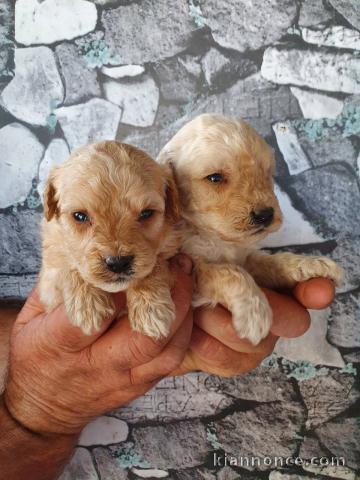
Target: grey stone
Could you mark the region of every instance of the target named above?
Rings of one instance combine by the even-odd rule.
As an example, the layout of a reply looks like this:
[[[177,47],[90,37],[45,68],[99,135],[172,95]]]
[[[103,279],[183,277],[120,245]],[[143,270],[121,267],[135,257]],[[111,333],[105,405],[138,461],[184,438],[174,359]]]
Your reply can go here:
[[[360,5],[357,1],[349,0],[329,0],[330,4],[352,25],[360,31]]]
[[[89,68],[83,56],[79,54],[78,50],[74,44],[64,43],[57,46],[55,50],[60,63],[61,71],[64,80],[65,90],[65,94],[64,105],[69,105],[87,100],[92,97],[101,96],[101,92],[99,84],[97,80],[97,75],[96,70]]]
[[[291,186],[301,200],[304,210],[308,217],[318,229],[325,232],[325,234],[348,233],[355,236],[360,234],[360,225],[357,220],[360,209],[360,197],[358,184],[352,172],[346,165],[338,164],[334,164],[321,167],[316,169],[303,172],[294,177]]]
[[[101,72],[105,75],[111,78],[117,79],[127,77],[132,77],[137,76],[145,72],[145,68],[140,65],[122,65],[120,66],[106,67],[102,67]]]
[[[277,471],[271,471],[269,475],[269,480],[310,480],[310,477],[306,476],[300,476],[296,474],[292,474],[284,473]]]
[[[141,469],[134,467],[133,467],[131,471],[136,476],[135,479],[152,478],[150,479],[159,478],[169,478],[169,474],[170,473],[165,470],[153,469]]]
[[[34,286],[37,281],[37,275],[30,274],[28,275],[20,275],[18,276],[2,274],[0,272],[0,298],[4,300],[11,299],[22,300],[26,298]]]
[[[77,0],[44,0],[39,3],[38,0],[17,0],[15,7],[15,35],[16,41],[24,45],[43,44],[50,44],[58,41],[71,39],[85,34],[91,31],[95,28],[97,21],[97,11],[95,5],[87,1]]]
[[[3,0],[0,5],[0,81],[4,80],[4,81],[8,80],[13,76],[12,72],[14,53],[14,45],[12,39],[12,34],[14,23],[14,12],[12,0]]]
[[[115,105],[102,99],[95,98],[85,103],[77,105],[59,108],[54,111],[57,117],[71,151],[80,146],[89,143],[97,141],[115,139],[121,115],[121,109]]]
[[[141,459],[145,461],[150,468],[169,469],[182,469],[196,466],[204,463],[209,448],[207,443],[205,426],[199,420],[192,420],[163,425],[144,427],[138,427],[134,426],[132,430],[132,437],[134,441],[134,449]]]
[[[330,342],[340,347],[351,348],[360,347],[360,292],[358,289],[357,291],[338,295],[331,306],[331,312],[328,337],[329,337]]]
[[[360,58],[354,56],[349,53],[335,52],[331,52],[324,50],[302,50],[283,46],[281,47],[269,47],[264,54],[261,70],[262,75],[267,79],[278,84],[291,84],[301,86],[307,86],[315,89],[335,92],[352,93],[360,93]]]
[[[333,12],[324,4],[323,0],[303,0],[300,8],[300,12],[298,22],[299,25],[305,27],[309,27],[325,23],[329,21],[333,18]]]
[[[214,40],[223,47],[243,51],[250,49],[257,49],[270,44],[280,39],[286,32],[295,19],[297,12],[297,8],[295,3],[289,0],[277,0],[270,2],[263,2],[260,0],[232,0],[228,1],[208,0],[200,0],[200,5],[205,24],[209,26]]]
[[[90,452],[84,448],[76,448],[73,456],[63,472],[57,480],[98,480],[98,476],[95,468],[93,462]]]
[[[360,426],[358,418],[339,418],[322,425],[315,430],[315,432],[322,444],[334,455],[338,457],[343,457],[347,466],[358,470],[360,462],[360,452],[359,448],[360,442]]]
[[[121,107],[123,111],[121,121],[126,124],[143,127],[151,126],[154,122],[159,102],[159,90],[151,76],[144,75],[137,80],[129,81],[121,80],[123,81],[109,80],[103,83],[106,98],[113,103]]]
[[[197,95],[197,91],[198,76],[194,75],[185,65],[178,56],[159,63],[155,67],[155,71],[160,83],[160,89],[162,96],[165,100],[176,102],[188,102]]]
[[[346,235],[339,235],[336,240],[337,244],[334,250],[330,253],[330,257],[339,263],[344,268],[344,281],[338,291],[344,292],[355,289],[360,288],[360,239],[358,236]]]
[[[334,47],[338,48],[360,50],[360,33],[356,30],[347,28],[339,25],[335,25],[322,30],[316,30],[304,27],[301,30],[301,35],[303,40],[308,43],[320,46]]]
[[[123,6],[110,10],[105,10],[102,15],[102,22],[105,29],[105,40],[113,53],[119,56],[122,64],[142,64],[146,62],[153,62],[160,59],[173,56],[186,48],[193,32],[197,28],[187,11],[187,5],[182,2],[169,2],[165,0],[145,0],[139,3]]]
[[[242,473],[241,475],[236,472],[229,467],[230,466],[226,466],[217,472],[217,480],[241,480],[247,477]]]
[[[40,250],[40,226],[41,214],[32,210],[24,210],[14,214],[0,214],[0,272],[3,274],[18,274],[33,273],[37,272],[39,268],[41,255]]]
[[[43,193],[45,186],[46,181],[50,172],[51,168],[62,163],[66,160],[69,155],[69,149],[66,143],[62,138],[56,138],[51,141],[46,150],[43,158],[40,164],[39,171],[39,178],[37,188],[38,193],[42,200]]]
[[[77,443],[79,446],[104,445],[119,443],[126,440],[129,432],[129,428],[125,422],[114,417],[108,416],[101,416],[89,423],[82,431]]]
[[[305,414],[303,406],[296,402],[279,402],[260,405],[252,410],[239,411],[229,415],[223,419],[214,422],[218,441],[226,453],[237,458],[252,457],[256,451],[256,457],[284,457],[293,456],[297,450],[299,442],[297,436],[305,421]],[[249,465],[243,464],[244,468],[251,470],[255,469],[264,470],[270,468],[262,462],[252,464],[250,461]]]
[[[273,129],[275,134],[278,146],[288,167],[290,175],[295,175],[309,169],[312,166],[307,156],[303,150],[298,139],[297,134],[290,122],[278,122],[273,125]]]
[[[345,138],[341,133],[334,130],[329,130],[329,133],[322,138],[313,138],[305,132],[298,130],[297,136],[302,147],[315,167],[337,162],[347,162],[354,170],[356,165],[357,155],[357,150],[349,138]]]
[[[297,99],[304,117],[305,118],[313,119],[330,118],[335,118],[342,113],[344,105],[343,101],[331,96],[322,94],[312,91],[302,89],[295,87],[291,87],[290,89],[292,93]]]
[[[0,99],[1,104],[13,115],[17,118],[31,124],[37,125],[46,126],[50,115],[55,107],[63,102],[64,91],[60,76],[57,68],[53,52],[48,47],[35,47],[33,48],[17,48],[15,51],[15,76],[5,88],[2,93]]]
[[[344,355],[344,360],[345,358],[346,362],[355,363],[360,363],[360,350],[356,350],[358,351],[351,352]]]
[[[204,56],[201,61],[202,69],[207,83],[212,87],[222,88],[227,87],[229,83],[236,79],[245,77],[256,72],[258,68],[254,62],[246,58],[239,56],[232,56],[231,58],[226,56],[215,48],[211,48]]]
[[[97,469],[100,475],[100,480],[128,480],[128,470],[122,466],[118,460],[111,454],[111,450],[102,447],[98,447],[93,449],[92,453],[93,453]]]
[[[39,163],[44,152],[44,148],[35,135],[28,129],[22,125],[17,123],[11,123],[0,129],[0,148],[3,159],[0,163],[0,178],[5,179],[0,190],[0,208],[5,208],[11,205],[24,201],[32,186],[32,180],[36,176]]]
[[[327,339],[327,322],[329,315],[329,309],[321,310],[310,310],[311,324],[309,328],[302,336],[294,338],[280,338],[274,350],[278,355],[294,362],[300,361],[305,361],[316,365],[318,364],[339,367],[344,367],[344,362],[338,349],[331,345]]]
[[[178,104],[165,104],[160,101],[155,121],[155,125],[156,125],[160,128],[168,126],[173,123],[180,119],[183,115],[184,110],[182,105]]]
[[[356,379],[351,375],[344,374],[337,371],[331,371],[327,376],[319,376],[299,382],[300,391],[307,409],[308,418],[307,416],[306,429],[312,429],[320,425],[335,417],[355,403],[360,397],[360,393],[358,388],[356,388]]]
[[[219,414],[223,410],[234,403],[233,393],[229,395],[226,390],[222,391],[223,384],[220,378],[201,373],[193,373],[180,377],[176,377],[162,380],[158,385],[144,395],[118,410],[113,412],[113,414],[130,423],[135,423],[148,420],[165,421],[172,421]],[[249,384],[252,386],[256,384],[256,379]],[[237,387],[232,387],[231,392],[235,391]],[[280,394],[278,391],[276,399]],[[276,396],[276,392],[272,395]]]
[[[135,146],[145,151],[155,159],[160,150],[159,141],[159,133],[157,128],[152,128],[145,131],[143,130],[133,130],[125,136],[123,137],[120,126],[119,134],[117,139],[124,142]]]
[[[318,439],[314,437],[306,436],[301,444],[299,454],[302,458],[306,460],[310,460],[311,458],[325,456],[328,454],[320,444]]]

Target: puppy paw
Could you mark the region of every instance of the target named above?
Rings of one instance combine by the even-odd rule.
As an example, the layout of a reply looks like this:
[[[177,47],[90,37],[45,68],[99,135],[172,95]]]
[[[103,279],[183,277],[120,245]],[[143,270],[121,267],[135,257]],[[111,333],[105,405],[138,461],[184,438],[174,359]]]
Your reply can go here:
[[[293,279],[297,282],[305,281],[306,280],[317,277],[324,277],[330,279],[334,281],[335,285],[340,286],[343,280],[344,274],[343,270],[337,263],[330,259],[325,257],[308,257],[299,257],[298,265],[296,267],[291,273]]]
[[[128,313],[130,322],[132,329],[157,340],[168,336],[171,324],[175,318],[175,307],[170,297],[167,302],[162,301],[157,303],[148,301],[143,298],[139,297],[128,305]]]
[[[65,307],[71,323],[76,326],[80,327],[83,332],[87,335],[99,330],[104,320],[113,317],[115,313],[115,307],[111,296],[103,292],[99,292],[98,294],[87,296],[84,302],[80,302],[78,298],[73,302],[65,302]]]
[[[239,337],[248,339],[253,345],[257,345],[260,341],[268,335],[272,322],[272,311],[266,297],[260,292],[245,300],[237,302],[231,308],[233,325]]]

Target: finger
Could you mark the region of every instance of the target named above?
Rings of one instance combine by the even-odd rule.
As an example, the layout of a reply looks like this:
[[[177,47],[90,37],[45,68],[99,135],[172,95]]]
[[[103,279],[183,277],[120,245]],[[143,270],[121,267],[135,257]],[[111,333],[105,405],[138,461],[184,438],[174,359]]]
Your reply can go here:
[[[174,335],[166,346],[159,355],[149,362],[130,369],[131,381],[131,385],[139,385],[161,379],[180,366],[187,351],[191,337],[193,325],[192,312],[190,308],[181,326]]]
[[[252,354],[237,352],[225,346],[215,338],[207,334],[196,326],[194,326],[190,344],[190,351],[185,358],[183,364],[178,370],[185,369],[188,371],[200,370],[206,372],[223,376],[231,376],[245,373],[256,368],[267,355],[263,353],[252,353]]]
[[[335,285],[331,280],[324,278],[314,278],[297,284],[293,291],[294,297],[305,307],[311,309],[323,309],[329,306],[335,298]]]
[[[121,368],[131,368],[149,362],[161,352],[182,324],[187,314],[191,304],[192,294],[191,261],[189,262],[186,256],[176,256],[170,263],[170,268],[175,280],[174,288],[172,290],[172,298],[175,305],[175,318],[170,327],[169,335],[165,338],[155,340],[138,332],[132,331],[128,318],[124,317],[115,323],[92,347],[92,354],[95,359],[106,364],[111,362]]]
[[[194,310],[194,323],[205,332],[226,346],[238,352],[249,353],[260,353],[270,351],[272,350],[275,344],[275,337],[271,334],[261,341],[258,345],[254,346],[249,340],[239,337],[234,328],[232,322],[232,318],[230,312],[218,304],[215,308],[202,307]]]
[[[310,316],[306,309],[290,296],[281,294],[264,288],[263,290],[269,302],[273,312],[273,321],[271,331],[276,336],[288,338],[292,338],[300,336],[307,331],[310,325]]]

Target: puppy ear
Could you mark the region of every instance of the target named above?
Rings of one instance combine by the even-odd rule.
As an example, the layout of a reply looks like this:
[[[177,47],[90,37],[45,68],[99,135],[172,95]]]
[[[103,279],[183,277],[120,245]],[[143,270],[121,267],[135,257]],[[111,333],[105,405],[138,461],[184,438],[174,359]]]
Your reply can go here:
[[[166,217],[172,222],[176,222],[180,219],[181,207],[179,194],[171,169],[172,168],[168,165],[163,167],[165,171],[166,185],[165,213]]]
[[[44,214],[47,221],[49,221],[55,216],[53,215],[58,215],[59,211],[58,206],[58,201],[56,197],[56,190],[54,185],[55,175],[55,169],[53,169],[49,176],[45,186],[43,196]]]

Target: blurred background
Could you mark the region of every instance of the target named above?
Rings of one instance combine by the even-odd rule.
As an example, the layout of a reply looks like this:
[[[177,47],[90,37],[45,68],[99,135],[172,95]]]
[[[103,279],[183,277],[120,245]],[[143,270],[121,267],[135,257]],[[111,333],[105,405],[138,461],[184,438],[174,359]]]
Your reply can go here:
[[[72,149],[89,142],[112,138],[139,146],[155,157],[161,148],[182,125],[202,112],[216,112],[247,119],[275,149],[277,161],[276,187],[285,218],[284,226],[263,244],[275,251],[281,249],[312,254],[324,254],[340,262],[346,271],[346,280],[330,309],[312,313],[312,328],[301,339],[279,341],[276,352],[255,371],[229,380],[200,373],[163,381],[148,394],[127,406],[99,419],[84,432],[75,455],[61,480],[161,478],[199,480],[334,478],[353,480],[360,466],[359,387],[357,380],[360,358],[360,136],[360,2],[356,0],[171,0],[16,0],[0,0],[0,298],[4,301],[24,299],[36,280],[40,259],[39,224],[42,214],[41,194],[50,167],[65,160]],[[214,466],[213,453],[247,457],[327,457],[323,465],[270,465]],[[344,457],[347,465],[338,467],[330,465],[332,456]]]

